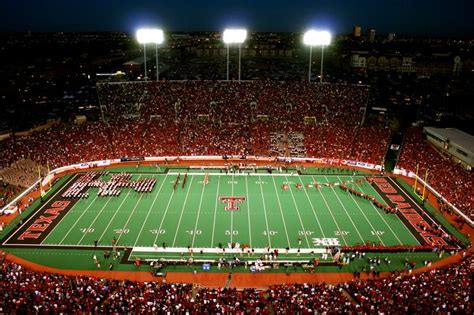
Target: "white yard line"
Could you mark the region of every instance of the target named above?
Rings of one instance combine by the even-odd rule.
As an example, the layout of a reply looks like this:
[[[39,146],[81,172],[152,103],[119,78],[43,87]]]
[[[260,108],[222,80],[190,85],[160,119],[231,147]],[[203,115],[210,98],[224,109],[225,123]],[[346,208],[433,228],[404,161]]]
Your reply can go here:
[[[77,243],[79,246],[80,244],[86,235],[87,233],[93,225],[97,219],[106,207],[112,198],[109,198],[105,204],[100,210],[98,214],[97,214],[92,222],[89,226],[86,231],[86,233],[83,233],[82,237],[80,239]],[[77,224],[80,220],[80,219],[85,212],[86,211],[84,211],[80,218],[74,223]],[[73,229],[71,228],[69,231],[70,231]],[[75,226],[74,224],[73,228]],[[94,200],[95,202],[95,199]]]
[[[205,185],[203,181],[201,195],[199,204],[197,216],[195,225],[194,229],[192,242],[191,247],[195,248],[194,247],[195,240],[196,234],[196,232],[200,216],[200,215],[202,204],[203,197],[206,185]]]
[[[284,227],[286,237],[287,239],[289,249],[290,248],[292,247],[291,244],[289,237],[285,219],[283,214],[283,210],[281,204],[279,196],[274,178],[275,177],[272,177],[273,185],[275,192],[276,198],[277,196],[277,200],[279,207],[280,211],[282,220]],[[306,240],[309,248],[309,243],[307,239],[306,237]],[[286,181],[288,181],[287,178]],[[303,228],[304,230],[304,225]],[[300,222],[301,224],[301,221]]]
[[[129,195],[132,190],[131,188],[130,188],[126,195],[126,196],[122,201],[112,217],[109,221],[109,222],[106,227],[103,231],[101,235],[98,240],[98,243],[100,243],[100,241],[103,237],[107,231],[112,222],[123,205],[126,200],[127,200]],[[110,201],[113,198],[109,198]],[[139,179],[141,176],[138,177],[138,178]]]
[[[252,243],[251,228],[250,211],[250,201],[248,187],[248,177],[245,177],[246,187],[247,209],[248,224],[249,232],[249,244],[250,248],[253,248]]]
[[[308,200],[312,209],[312,211],[317,222],[323,237],[324,238],[326,238],[325,234],[323,230],[320,222],[317,215],[313,204],[308,194],[307,190],[308,189],[304,189],[305,193]],[[303,186],[303,188],[305,188],[304,185],[304,184],[301,179],[301,177],[299,177],[300,182]]]
[[[231,225],[230,236],[231,238],[230,242],[233,243],[233,226],[234,210],[231,210]],[[234,195],[234,174],[232,174],[231,185],[231,197],[235,196]]]
[[[141,193],[140,196],[137,201],[134,207],[128,217],[127,220],[124,225],[121,229],[121,233],[120,233],[118,238],[117,239],[117,243],[119,242],[121,238],[124,233],[124,231],[128,225],[129,222],[133,215],[141,200],[144,195],[144,193]],[[128,245],[127,243],[126,245]]]
[[[215,201],[215,206],[214,213],[212,230],[211,243],[211,247],[214,246],[214,239],[215,233],[216,219],[217,209],[219,202],[218,203],[219,192],[220,182],[220,178],[218,178],[218,182]]]
[[[333,186],[330,186],[330,188],[333,192],[339,202],[343,208],[347,216],[351,222],[356,231],[360,238],[362,242],[362,244],[365,244],[365,241],[361,234],[359,230],[353,221],[352,218],[349,214],[346,208],[335,191]],[[327,178],[325,175],[325,179],[327,180]]]
[[[157,198],[161,192],[163,186],[167,179],[167,176],[169,175],[166,175],[161,184],[159,189],[154,198],[152,203],[149,208],[148,211],[147,215],[142,225],[138,235],[133,246],[134,247],[135,247],[139,239],[150,214],[153,207],[157,199]],[[159,231],[158,232],[159,234]]]
[[[158,232],[155,237],[153,244],[156,244],[157,239],[162,228],[163,223],[170,205],[171,202],[175,192],[174,188],[173,191],[170,197],[169,198],[167,205],[165,209],[165,211],[162,217],[158,230]]]
[[[94,203],[98,196],[96,196],[93,200],[83,211],[79,217],[69,229],[62,239],[61,240],[58,245],[61,245],[63,242],[67,237],[73,230],[77,224],[81,221],[81,218],[85,215],[87,211]],[[104,206],[106,206],[110,200],[108,200]]]
[[[184,211],[189,194],[189,193],[191,190],[192,183],[194,178],[194,176],[193,176],[189,185],[188,191],[187,191],[183,205],[176,230],[173,242],[172,247],[174,247],[176,242],[177,237],[181,222]]]
[[[306,231],[307,231],[305,227],[299,211],[299,208],[296,202],[294,195],[292,191],[291,185],[288,185],[293,202],[297,212],[300,223],[303,229],[303,233],[305,237],[308,247],[311,247],[309,241],[308,242],[308,237]],[[303,184],[302,186],[301,189],[305,190],[306,189]],[[288,182],[288,180],[286,177],[286,181]]]
[[[267,235],[268,239],[268,246],[270,246],[271,248],[271,243],[269,231],[268,218],[267,220],[266,207],[263,193],[263,189],[262,187],[260,175],[259,176],[259,182],[262,199],[263,207],[264,211],[264,215],[266,224]]]
[[[338,236],[341,236],[343,241],[346,247],[348,245],[342,232],[342,231],[339,226],[336,219],[335,219],[334,215],[331,210],[331,209],[326,200],[323,193],[321,191],[320,194],[331,216],[333,220],[340,235]],[[313,176],[311,176],[314,184],[315,181],[316,182]]]
[[[368,223],[379,240],[382,244],[384,247],[385,245],[385,244],[381,238],[376,232],[376,230],[364,212],[361,208],[359,204],[355,199],[353,195],[347,191],[348,195],[352,198],[353,201]],[[338,175],[337,177],[340,183],[342,181],[339,177]],[[370,202],[371,204],[373,203],[371,202]]]
[[[374,204],[371,201],[370,203],[372,207],[375,211],[381,218],[385,223],[385,224],[401,245],[403,245],[403,243],[399,238],[385,219],[380,212],[380,209],[376,208]],[[384,202],[383,198],[379,195],[377,191],[372,187],[372,188],[377,194],[381,198],[382,202]],[[365,192],[362,186],[360,186],[360,189],[364,194]],[[402,221],[402,225],[408,230],[408,229]],[[415,239],[416,241],[416,238]]]

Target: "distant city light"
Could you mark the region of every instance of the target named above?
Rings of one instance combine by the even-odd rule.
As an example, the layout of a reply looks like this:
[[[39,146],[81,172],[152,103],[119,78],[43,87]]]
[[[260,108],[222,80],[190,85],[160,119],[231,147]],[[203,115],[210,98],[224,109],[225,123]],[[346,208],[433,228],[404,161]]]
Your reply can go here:
[[[144,28],[142,29],[138,29],[136,33],[136,37],[138,42],[141,44],[145,44],[152,43],[159,44],[163,43],[164,39],[164,35],[162,30],[160,29],[148,28]]]
[[[229,44],[230,44],[234,43],[239,44],[243,43],[246,39],[247,35],[247,30],[243,29],[226,29],[223,34],[223,39],[224,43]]]
[[[325,45],[329,45],[331,41],[331,35],[328,31],[324,31],[308,30],[304,35],[303,40],[306,45],[313,46]]]

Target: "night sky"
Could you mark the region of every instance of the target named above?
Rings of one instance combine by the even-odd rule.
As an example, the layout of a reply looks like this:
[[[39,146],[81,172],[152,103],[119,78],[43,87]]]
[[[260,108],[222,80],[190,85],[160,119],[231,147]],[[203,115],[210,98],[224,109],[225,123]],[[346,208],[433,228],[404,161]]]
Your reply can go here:
[[[375,28],[379,34],[393,32],[402,35],[441,36],[474,36],[474,18],[470,17],[474,11],[474,0],[452,0],[448,1],[434,0],[311,0],[200,0],[137,0],[133,1],[91,0],[0,0],[0,31],[125,31],[129,32],[141,26],[158,26],[169,31],[219,31],[228,26],[244,26],[253,31],[292,31],[301,32],[310,27],[325,27],[336,33],[349,33],[355,24],[362,25],[364,34],[368,28]]]

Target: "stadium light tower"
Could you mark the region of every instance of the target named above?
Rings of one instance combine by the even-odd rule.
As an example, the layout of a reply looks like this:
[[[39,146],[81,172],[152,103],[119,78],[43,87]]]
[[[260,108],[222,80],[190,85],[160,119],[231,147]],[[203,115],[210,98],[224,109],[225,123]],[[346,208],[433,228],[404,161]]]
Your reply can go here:
[[[324,46],[329,45],[331,41],[331,35],[328,31],[324,31],[308,30],[304,35],[303,40],[305,44],[310,46],[309,70],[308,77],[308,81],[311,81],[311,69],[312,47],[321,45],[321,57],[320,78],[320,83],[322,83],[323,77],[323,66]]]
[[[144,67],[145,73],[144,78],[146,82],[147,78],[146,55],[146,43],[155,43],[156,47],[156,80],[159,81],[159,75],[158,52],[158,45],[164,42],[164,35],[162,29],[157,29],[145,28],[143,29],[138,29],[136,33],[137,40],[139,43],[144,45]]]
[[[247,34],[247,30],[243,29],[226,29],[223,34],[223,40],[227,45],[227,80],[229,80],[229,50],[230,44],[238,44],[239,52],[238,75],[238,81],[240,81],[241,77],[241,44],[246,40]]]

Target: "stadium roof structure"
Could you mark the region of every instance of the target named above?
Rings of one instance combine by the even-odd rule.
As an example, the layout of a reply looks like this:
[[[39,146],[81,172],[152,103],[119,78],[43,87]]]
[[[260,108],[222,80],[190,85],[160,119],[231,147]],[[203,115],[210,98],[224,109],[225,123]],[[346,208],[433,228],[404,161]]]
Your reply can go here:
[[[470,154],[474,154],[474,136],[473,136],[458,129],[454,128],[445,128],[425,127],[423,132],[435,135],[447,143],[448,139],[451,144],[454,144],[460,148],[465,152]]]

